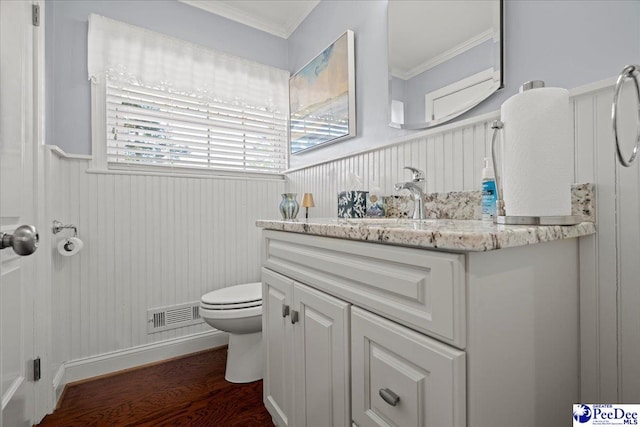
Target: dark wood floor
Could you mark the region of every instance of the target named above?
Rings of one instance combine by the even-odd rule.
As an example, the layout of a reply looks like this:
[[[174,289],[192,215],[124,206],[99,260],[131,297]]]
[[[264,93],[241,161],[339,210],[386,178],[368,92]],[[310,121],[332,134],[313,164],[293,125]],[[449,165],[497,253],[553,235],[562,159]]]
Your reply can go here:
[[[230,384],[223,379],[227,352],[226,347],[195,354],[161,363],[134,369],[124,372],[68,385],[55,412],[45,417],[38,426],[90,427],[151,426],[195,426],[212,427],[225,426],[250,427],[273,426],[271,419],[262,402],[262,381],[245,384]]]

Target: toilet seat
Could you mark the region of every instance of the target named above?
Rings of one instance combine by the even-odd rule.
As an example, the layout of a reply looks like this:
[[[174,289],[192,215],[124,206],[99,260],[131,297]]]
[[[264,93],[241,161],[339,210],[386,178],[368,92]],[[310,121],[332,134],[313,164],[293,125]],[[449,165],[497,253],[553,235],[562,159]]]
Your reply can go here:
[[[262,304],[262,285],[260,281],[252,283],[232,286],[210,292],[202,296],[200,305],[202,309],[210,311],[234,311],[239,314],[239,310],[245,310],[255,308],[261,308]],[[231,316],[232,312],[227,314]]]
[[[263,315],[262,314],[262,306],[261,305],[249,308],[221,310],[209,309],[203,306],[200,306],[199,313],[202,318],[217,319],[241,319],[259,316]]]
[[[250,308],[262,305],[262,300],[252,301],[242,303],[234,304],[209,304],[201,301],[201,307],[213,310],[233,310],[245,308]]]

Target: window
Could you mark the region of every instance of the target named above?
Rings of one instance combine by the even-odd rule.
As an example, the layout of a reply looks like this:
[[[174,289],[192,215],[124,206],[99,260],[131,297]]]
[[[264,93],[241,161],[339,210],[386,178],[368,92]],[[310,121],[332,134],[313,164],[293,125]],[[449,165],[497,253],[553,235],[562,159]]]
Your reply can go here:
[[[280,172],[286,168],[286,146],[287,124],[285,116],[250,107],[229,105],[222,102],[208,102],[194,97],[182,96],[137,85],[128,85],[117,87],[106,84],[107,159],[109,163],[155,166],[177,167],[267,173]]]
[[[208,49],[153,32],[91,14],[89,36],[89,73],[92,83],[94,168],[153,169],[200,172],[208,170],[236,173],[278,174],[287,168],[288,109],[288,72]]]

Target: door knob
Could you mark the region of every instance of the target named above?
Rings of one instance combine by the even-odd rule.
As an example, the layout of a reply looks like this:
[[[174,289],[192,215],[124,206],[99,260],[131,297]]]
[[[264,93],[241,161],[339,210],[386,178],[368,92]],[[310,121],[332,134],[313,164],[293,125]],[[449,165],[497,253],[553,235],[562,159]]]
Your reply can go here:
[[[21,256],[29,255],[35,252],[38,247],[39,241],[39,235],[36,228],[31,225],[23,225],[16,229],[13,234],[5,233],[0,233],[0,249],[4,249],[8,247],[12,247],[15,253]]]

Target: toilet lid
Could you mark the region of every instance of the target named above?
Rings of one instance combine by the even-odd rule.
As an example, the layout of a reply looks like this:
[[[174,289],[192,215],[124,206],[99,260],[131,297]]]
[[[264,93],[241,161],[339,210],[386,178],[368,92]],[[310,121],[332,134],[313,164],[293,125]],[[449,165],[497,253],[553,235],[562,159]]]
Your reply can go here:
[[[261,282],[255,282],[253,283],[231,286],[210,292],[202,296],[201,301],[204,305],[218,306],[233,305],[233,306],[244,305],[253,306],[257,304],[261,304],[262,298],[262,289]],[[245,304],[247,303],[254,303],[252,304]]]

